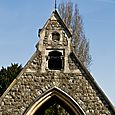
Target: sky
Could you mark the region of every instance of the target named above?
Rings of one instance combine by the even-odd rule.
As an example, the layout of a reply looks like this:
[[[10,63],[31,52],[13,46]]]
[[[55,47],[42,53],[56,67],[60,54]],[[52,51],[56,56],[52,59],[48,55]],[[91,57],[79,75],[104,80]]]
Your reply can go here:
[[[30,58],[35,51],[36,50],[35,46],[38,41],[38,30],[43,27],[46,22],[51,15],[51,14],[54,9],[54,0],[0,0],[0,68],[9,66],[12,63],[16,63],[21,64],[24,66]],[[92,57],[92,63],[89,70],[90,72],[93,76],[97,83],[112,103],[114,106],[115,104],[115,60],[114,62],[115,56],[115,4],[115,0],[70,0],[74,3],[78,3],[79,12],[83,20],[85,34],[90,43],[90,53]],[[57,0],[57,5],[62,1],[62,0]]]

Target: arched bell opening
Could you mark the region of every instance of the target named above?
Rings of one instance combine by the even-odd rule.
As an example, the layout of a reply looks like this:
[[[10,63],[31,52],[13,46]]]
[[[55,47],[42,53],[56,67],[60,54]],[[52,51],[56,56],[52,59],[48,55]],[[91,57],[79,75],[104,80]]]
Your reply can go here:
[[[55,113],[53,114],[51,115],[56,115],[58,114],[54,114],[57,113],[56,111],[58,111],[60,107],[64,109],[62,110],[66,112],[66,115],[86,115],[84,111],[82,109],[77,103],[75,100],[62,90],[56,87],[54,88],[53,88],[49,90],[40,97],[33,102],[25,112],[24,115],[48,115],[44,113],[49,109],[51,109],[51,107],[55,107],[55,103],[57,108],[55,110]]]
[[[61,52],[57,51],[51,51],[53,52],[49,52],[48,59],[48,68],[51,70],[59,70],[63,69],[63,57]]]
[[[59,41],[60,39],[60,34],[59,33],[55,31],[55,32],[52,33],[52,40],[55,41]]]

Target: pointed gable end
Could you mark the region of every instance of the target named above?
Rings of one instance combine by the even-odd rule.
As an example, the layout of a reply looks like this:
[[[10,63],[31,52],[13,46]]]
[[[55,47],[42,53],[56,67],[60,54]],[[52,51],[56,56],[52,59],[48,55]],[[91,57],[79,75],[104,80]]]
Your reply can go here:
[[[111,103],[97,84],[94,79],[88,71],[87,68],[82,65],[75,54],[72,50],[71,45],[71,34],[69,30],[64,23],[60,17],[57,11],[54,11],[50,18],[40,32],[40,39],[36,47],[37,47],[36,51],[32,57],[27,63],[21,72],[11,84],[8,88],[0,98],[0,115],[40,115],[45,112],[45,110],[51,107],[55,104],[59,104],[57,108],[59,111],[59,107],[62,107],[65,113],[69,115],[115,115],[115,111]]]
[[[46,23],[42,29],[40,29],[39,34],[40,36],[40,32],[41,33],[48,28],[50,28],[48,27],[52,25],[51,24],[54,26],[62,26],[61,27],[62,28],[66,31],[66,35],[67,34],[69,38],[73,36],[72,35],[71,33],[65,24],[57,11],[56,9],[55,11],[53,11],[51,16]],[[52,27],[52,29],[55,29],[55,27]],[[58,27],[58,28],[59,28],[59,27]]]

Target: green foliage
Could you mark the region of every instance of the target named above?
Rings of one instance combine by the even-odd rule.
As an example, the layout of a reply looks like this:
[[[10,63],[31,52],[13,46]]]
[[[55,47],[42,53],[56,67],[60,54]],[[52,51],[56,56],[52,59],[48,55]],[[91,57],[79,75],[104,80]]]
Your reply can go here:
[[[65,109],[56,102],[55,103],[45,110],[43,115],[70,115]]]
[[[17,64],[11,64],[11,66],[9,66],[6,68],[2,67],[2,69],[0,71],[0,97],[3,93],[8,87],[14,79],[15,79],[22,69],[22,66]]]

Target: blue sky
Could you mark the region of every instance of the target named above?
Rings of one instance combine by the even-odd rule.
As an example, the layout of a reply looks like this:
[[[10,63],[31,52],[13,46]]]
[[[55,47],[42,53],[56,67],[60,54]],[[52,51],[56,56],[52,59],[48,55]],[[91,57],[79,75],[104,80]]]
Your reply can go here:
[[[30,58],[36,49],[35,50],[35,46],[38,40],[37,34],[39,28],[42,28],[54,9],[54,0],[4,0],[0,0],[0,54],[0,67],[4,66],[5,67],[11,64],[12,63],[18,63],[23,65],[27,64],[26,63]],[[90,71],[94,78],[97,82],[98,84],[115,106],[115,69],[115,60],[114,62],[115,56],[115,12],[115,1],[113,0],[71,0],[73,3],[77,2],[81,16],[83,20],[84,24],[84,28],[87,39],[90,41],[90,52],[92,56],[92,64],[90,68]],[[63,0],[58,0],[57,5],[61,1]]]

